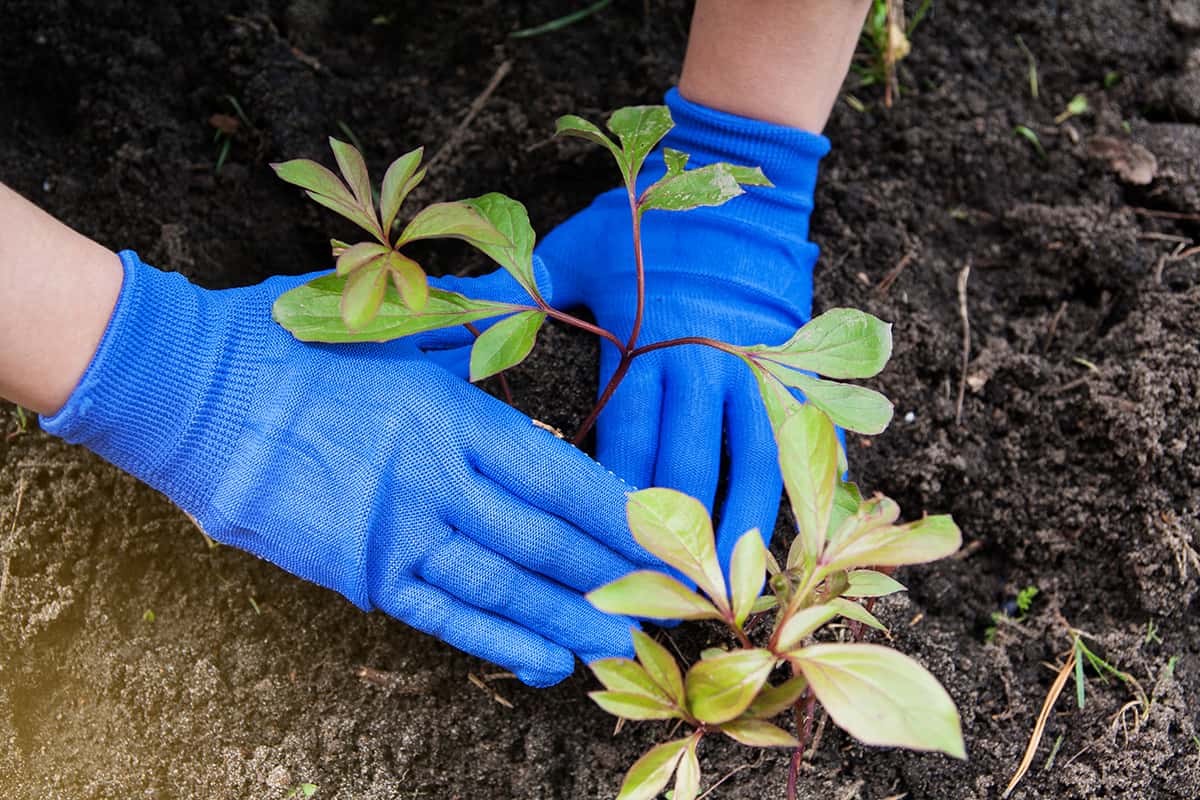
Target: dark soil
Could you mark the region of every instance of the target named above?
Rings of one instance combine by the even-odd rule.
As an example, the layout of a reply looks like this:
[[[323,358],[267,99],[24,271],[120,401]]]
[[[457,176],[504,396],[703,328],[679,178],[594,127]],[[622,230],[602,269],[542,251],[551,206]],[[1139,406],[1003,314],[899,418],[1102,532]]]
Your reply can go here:
[[[823,246],[818,305],[856,305],[896,323],[896,358],[877,384],[897,402],[897,422],[873,442],[851,438],[851,462],[862,486],[894,496],[908,513],[952,512],[970,542],[960,559],[901,574],[912,591],[882,608],[896,643],[943,679],[962,711],[970,760],[863,748],[829,726],[802,781],[803,798],[997,798],[1017,764],[1073,625],[1093,635],[1092,648],[1136,678],[1152,701],[1145,709],[1121,681],[1091,679],[1083,711],[1069,694],[1058,703],[1033,768],[1014,798],[1200,798],[1200,619],[1200,255],[1171,259],[1200,241],[1200,9],[1194,0],[993,3],[939,0],[902,68],[904,94],[890,111],[875,88],[848,88],[869,107],[863,114],[840,102],[827,131],[835,147],[824,165],[812,235]],[[87,453],[32,430],[21,432],[14,408],[0,406],[0,782],[7,798],[282,798],[301,781],[319,785],[318,798],[612,798],[625,768],[666,729],[646,722],[621,731],[583,695],[592,683],[583,671],[552,691],[493,682],[509,709],[467,681],[490,667],[228,547],[213,548],[165,499]],[[7,0],[0,11],[0,178],[88,235],[218,288],[326,266],[324,240],[338,225],[272,176],[267,161],[326,154],[324,138],[345,122],[366,145],[371,166],[421,143],[436,152],[504,59],[513,71],[420,189],[419,202],[501,190],[523,200],[544,232],[614,181],[604,154],[573,142],[547,141],[554,117],[656,100],[677,77],[689,12],[682,2],[623,2],[562,32],[521,41],[506,33],[560,15],[578,3],[254,2],[70,4]],[[512,381],[525,410],[567,429],[585,412],[594,386],[594,344],[556,332]],[[758,756],[721,741],[705,745],[707,783],[745,763],[711,798],[782,798],[786,753]],[[1096,135],[1144,145],[1156,158],[1157,176],[1147,185],[1129,185],[1088,148]],[[210,115],[234,112],[226,96],[235,96],[248,116],[218,176]],[[1025,621],[1002,621],[989,644],[990,616],[1027,585],[1041,590]],[[961,421],[957,421],[963,338],[956,280],[967,263],[970,345]],[[463,248],[438,246],[425,255],[433,270],[469,271],[485,265]],[[1052,119],[1075,93],[1086,93],[1093,111],[1059,126]],[[1018,34],[1037,58],[1040,98],[1033,100]],[[1038,132],[1046,158],[1012,130],[1020,123]],[[906,256],[910,260],[886,292],[876,286]],[[696,645],[705,631],[672,633]]]

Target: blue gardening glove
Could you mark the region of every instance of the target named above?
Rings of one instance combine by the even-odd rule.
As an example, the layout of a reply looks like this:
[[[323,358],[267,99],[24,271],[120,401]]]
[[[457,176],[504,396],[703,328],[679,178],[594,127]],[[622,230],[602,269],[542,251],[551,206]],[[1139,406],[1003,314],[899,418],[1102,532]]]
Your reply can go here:
[[[643,216],[642,231],[646,278],[645,315],[639,345],[685,336],[703,336],[741,345],[782,343],[811,317],[813,268],[819,249],[806,239],[818,164],[830,146],[823,136],[719,112],[690,102],[671,89],[666,98],[676,125],[661,145],[690,153],[689,169],[718,161],[760,167],[776,187],[747,187],[747,194],[718,207],[683,212],[649,211]],[[713,510],[723,449],[728,455],[728,489],[719,513],[718,553],[726,569],[737,537],[755,526],[770,540],[782,488],[774,441],[752,374],[740,360],[705,346],[686,346],[657,351],[637,358],[597,423],[597,459],[633,485],[671,487],[698,498]],[[630,215],[627,192],[622,188],[600,195],[590,206],[551,232],[536,251],[549,273],[555,307],[587,306],[601,325],[627,340],[634,320],[636,291]],[[664,174],[661,147],[646,160],[639,182],[639,192]],[[601,342],[600,387],[605,386],[620,356],[608,342]]]
[[[363,610],[379,609],[468,652],[506,667],[531,686],[550,686],[572,673],[575,654],[585,660],[632,654],[628,620],[600,613],[581,594],[622,576],[650,558],[630,537],[624,515],[626,486],[589,457],[532,424],[532,420],[435,365],[419,349],[444,345],[436,335],[383,344],[315,345],[299,342],[270,319],[276,296],[312,277],[276,278],[248,288],[211,292],[145,265],[132,252],[123,252],[125,280],[110,323],[92,362],[63,409],[41,422],[46,431],[89,448],[169,496],[214,538],[258,555],[305,579],[340,592]]]

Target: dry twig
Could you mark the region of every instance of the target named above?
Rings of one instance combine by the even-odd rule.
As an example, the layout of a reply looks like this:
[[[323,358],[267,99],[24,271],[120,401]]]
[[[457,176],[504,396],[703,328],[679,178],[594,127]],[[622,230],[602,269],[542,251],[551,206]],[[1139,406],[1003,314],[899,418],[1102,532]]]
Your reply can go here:
[[[1065,663],[1058,673],[1046,697],[1038,717],[1022,760],[1018,768],[1001,796],[1002,800],[1006,800],[1026,774],[1032,764],[1044,733],[1047,720],[1054,706],[1061,694],[1075,666],[1076,653],[1073,647],[1070,655]]]
[[[9,533],[0,551],[3,555],[3,562],[0,568],[0,609],[3,609],[10,573],[11,556],[8,552],[14,541],[16,527],[20,511],[26,484],[23,476],[20,480]]]
[[[512,60],[506,60],[501,63],[484,89],[471,104],[464,118],[429,162],[426,168],[431,168],[456,147],[463,134],[485,105],[500,84],[512,69]]]
[[[960,315],[962,324],[962,334],[963,338],[961,372],[956,405],[956,424],[961,425],[962,411],[964,403],[970,347],[970,326],[967,303],[967,286],[971,268],[971,264],[969,260],[958,275],[957,288]]]

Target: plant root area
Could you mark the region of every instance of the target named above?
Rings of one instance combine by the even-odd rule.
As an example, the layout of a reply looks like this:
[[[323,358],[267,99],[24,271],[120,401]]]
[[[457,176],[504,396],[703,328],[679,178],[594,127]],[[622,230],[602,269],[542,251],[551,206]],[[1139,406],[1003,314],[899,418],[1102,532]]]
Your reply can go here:
[[[874,385],[896,401],[897,419],[879,438],[849,437],[851,469],[863,489],[894,496],[908,515],[951,512],[965,534],[961,557],[898,573],[910,591],[878,607],[895,646],[917,658],[942,680],[961,709],[969,760],[860,746],[829,724],[800,775],[801,798],[998,798],[1018,766],[1046,694],[1079,629],[1090,648],[1141,686],[1088,672],[1084,708],[1068,683],[1015,798],[1200,798],[1200,618],[1200,46],[1200,6],[1193,0],[1089,0],[1014,4],[937,0],[900,67],[901,94],[892,108],[852,74],[845,87],[865,108],[840,100],[831,119],[811,235],[823,248],[816,279],[817,308],[856,306],[895,323],[896,357]],[[485,664],[231,548],[211,545],[166,499],[86,452],[46,436],[0,404],[0,780],[6,798],[283,798],[313,783],[318,798],[611,798],[637,755],[669,734],[666,723],[615,724],[585,697],[594,682],[583,669],[553,690],[529,690]],[[615,173],[601,149],[550,138],[556,115],[573,112],[597,120],[619,105],[656,102],[678,76],[690,10],[684,2],[622,0],[570,27],[526,40],[507,36],[580,7],[569,2],[451,3],[224,0],[175,4],[106,0],[83,5],[7,0],[0,30],[0,178],[83,233],[217,288],[330,266],[327,239],[352,231],[273,176],[267,162],[309,156],[331,163],[324,137],[359,138],[377,178],[389,159],[422,143],[437,161],[411,203],[503,191],[525,202],[541,235],[614,183]],[[534,358],[510,376],[520,407],[568,432],[585,416],[595,392],[596,343],[551,326]],[[732,772],[709,798],[783,798],[789,753],[760,753],[710,736],[701,747],[705,788]],[[485,271],[484,259],[451,241],[419,252],[431,273]],[[716,628],[689,625],[666,632],[686,653],[722,641]],[[1088,113],[1055,122],[1074,95],[1087,95]],[[1040,590],[1023,619],[1014,607],[1018,590]],[[1031,95],[1029,56],[1036,60],[1038,97]],[[507,75],[477,103],[507,61]],[[1017,125],[1037,134],[1040,155]]]

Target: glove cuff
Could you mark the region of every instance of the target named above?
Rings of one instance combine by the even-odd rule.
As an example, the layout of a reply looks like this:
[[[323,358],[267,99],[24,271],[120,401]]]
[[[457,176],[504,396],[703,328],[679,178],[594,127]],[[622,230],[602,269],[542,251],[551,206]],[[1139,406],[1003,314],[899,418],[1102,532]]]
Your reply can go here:
[[[692,154],[691,163],[699,166],[720,161],[749,166],[759,166],[777,188],[785,192],[807,195],[810,199],[816,187],[818,162],[830,149],[830,142],[826,137],[799,129],[744,117],[716,110],[685,99],[675,87],[666,92],[665,102],[671,112],[675,126],[665,138],[663,145]]]
[[[96,354],[65,404],[55,415],[40,418],[43,429],[70,442],[83,445],[157,489],[194,516],[199,516],[217,479],[213,472],[226,462],[251,400],[266,337],[270,300],[258,287],[221,292],[204,291],[178,273],[166,273],[144,264],[132,250],[119,253],[125,275],[118,299]]]

